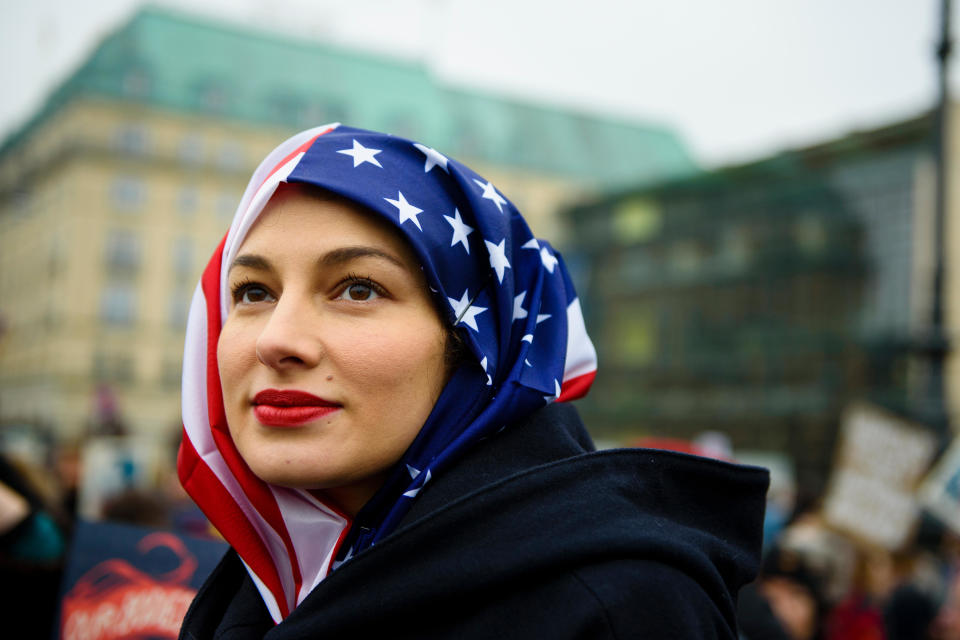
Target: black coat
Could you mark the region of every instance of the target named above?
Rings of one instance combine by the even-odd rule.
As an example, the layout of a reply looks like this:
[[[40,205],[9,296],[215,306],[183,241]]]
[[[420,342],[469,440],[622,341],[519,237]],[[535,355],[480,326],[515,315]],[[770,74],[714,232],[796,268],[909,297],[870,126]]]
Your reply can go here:
[[[194,640],[328,638],[639,638],[735,638],[736,591],[753,578],[758,566],[767,471],[669,452],[638,449],[595,452],[577,414],[568,404],[553,404],[516,426],[482,443],[454,468],[431,480],[395,533],[343,564],[320,584],[280,625],[274,626],[258,592],[235,553],[230,551],[202,588],[185,618],[180,638]]]

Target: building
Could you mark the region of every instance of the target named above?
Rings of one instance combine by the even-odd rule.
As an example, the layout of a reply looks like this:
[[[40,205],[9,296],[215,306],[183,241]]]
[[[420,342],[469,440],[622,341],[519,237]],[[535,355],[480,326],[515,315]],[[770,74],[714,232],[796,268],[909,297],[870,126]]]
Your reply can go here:
[[[186,309],[202,267],[226,228],[253,166],[275,144],[296,130],[334,120],[412,137],[469,163],[487,176],[526,213],[537,233],[553,238],[563,234],[553,214],[564,203],[600,188],[676,177],[695,170],[688,152],[670,131],[466,91],[440,83],[422,66],[285,38],[158,9],[144,9],[108,37],[52,95],[36,115],[0,146],[0,399],[0,424],[45,424],[62,438],[76,438],[91,429],[173,434],[179,426],[180,365]]]
[[[932,155],[933,117],[927,114],[915,119],[708,174],[615,193],[571,209],[567,218],[577,244],[569,253],[587,297],[584,305],[601,360],[597,383],[582,408],[597,434],[622,441],[648,434],[693,437],[707,429],[728,433],[737,448],[781,451],[795,457],[801,487],[820,490],[833,456],[833,444],[842,409],[854,400],[865,399],[931,425],[937,412],[929,401],[927,346],[932,315],[935,172]],[[951,327],[957,327],[957,265],[949,261],[947,296]],[[952,375],[949,388],[959,387],[960,379]]]

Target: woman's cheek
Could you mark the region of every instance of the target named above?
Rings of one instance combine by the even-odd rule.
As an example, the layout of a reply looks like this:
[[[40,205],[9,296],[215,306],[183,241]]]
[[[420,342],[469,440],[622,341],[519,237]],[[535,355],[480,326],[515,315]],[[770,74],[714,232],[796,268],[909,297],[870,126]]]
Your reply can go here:
[[[400,321],[377,332],[371,332],[361,339],[344,342],[353,346],[343,351],[342,362],[346,365],[340,369],[345,372],[351,372],[357,381],[364,380],[377,385],[382,390],[387,386],[399,386],[422,381],[426,376],[443,370],[443,330],[438,326],[426,326],[410,323],[405,325]]]
[[[237,387],[244,375],[255,367],[258,361],[256,353],[256,333],[255,328],[229,318],[221,330],[217,346],[217,362],[225,399],[231,392],[236,393],[242,391]]]
[[[382,332],[363,336],[359,339],[346,341],[342,347],[341,370],[348,378],[367,379],[375,379],[387,381],[397,377],[400,371],[413,364],[410,359],[416,351],[402,341],[394,339],[391,334]]]

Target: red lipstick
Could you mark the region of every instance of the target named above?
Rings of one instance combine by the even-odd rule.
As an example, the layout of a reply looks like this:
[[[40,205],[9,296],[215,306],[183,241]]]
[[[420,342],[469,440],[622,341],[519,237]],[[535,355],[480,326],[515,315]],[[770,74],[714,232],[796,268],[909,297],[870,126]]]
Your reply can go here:
[[[282,390],[268,389],[260,392],[255,395],[252,402],[255,414],[259,422],[267,426],[282,427],[295,427],[304,425],[339,409],[341,405],[323,399],[306,392],[294,390]]]

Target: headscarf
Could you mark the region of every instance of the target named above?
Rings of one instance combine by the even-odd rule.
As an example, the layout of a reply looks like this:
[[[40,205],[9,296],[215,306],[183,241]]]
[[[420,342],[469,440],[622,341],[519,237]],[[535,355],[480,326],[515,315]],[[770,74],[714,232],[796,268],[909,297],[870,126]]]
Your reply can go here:
[[[424,487],[481,440],[516,423],[550,402],[568,400],[585,395],[596,373],[596,354],[584,326],[580,305],[561,256],[546,242],[535,238],[517,209],[488,181],[464,165],[424,145],[394,136],[333,124],[298,133],[273,150],[256,169],[238,207],[230,229],[208,263],[193,297],[186,330],[182,401],[184,433],[177,465],[182,485],[242,559],[276,623],[283,620],[332,569],[391,533]],[[306,491],[267,484],[254,475],[240,456],[230,436],[224,410],[216,355],[218,338],[229,307],[228,270],[244,238],[281,182],[312,184],[360,204],[399,229],[418,257],[431,291],[472,357],[455,369],[417,437],[389,474],[386,482],[353,519]]]

